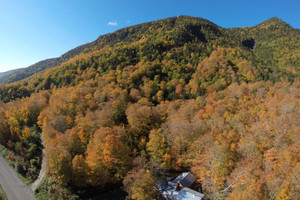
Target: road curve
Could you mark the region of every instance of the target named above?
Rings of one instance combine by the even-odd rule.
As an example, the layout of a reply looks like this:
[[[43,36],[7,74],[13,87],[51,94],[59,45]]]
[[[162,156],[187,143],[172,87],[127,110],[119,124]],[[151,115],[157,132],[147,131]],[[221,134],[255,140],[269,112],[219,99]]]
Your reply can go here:
[[[22,182],[17,175],[10,167],[2,157],[0,155],[0,183],[8,199],[9,200],[36,200],[36,199],[31,190],[30,186],[27,185]]]

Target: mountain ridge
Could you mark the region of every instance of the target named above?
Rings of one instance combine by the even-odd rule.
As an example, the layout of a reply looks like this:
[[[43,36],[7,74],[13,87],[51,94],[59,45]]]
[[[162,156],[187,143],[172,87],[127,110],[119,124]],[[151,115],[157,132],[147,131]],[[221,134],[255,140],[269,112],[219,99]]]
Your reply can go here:
[[[23,69],[24,68],[17,68],[19,69],[15,69],[3,72],[0,72],[0,82],[1,84],[2,80],[7,78],[12,74]]]
[[[300,37],[298,31],[278,20],[274,19],[254,27],[225,29],[202,19],[190,17],[180,16],[129,27],[103,36],[66,54],[58,65],[20,81],[0,86],[0,132],[0,143],[10,150],[7,157],[14,160],[19,171],[32,180],[36,179],[41,165],[42,157],[46,158],[47,177],[35,193],[44,199],[90,199],[92,194],[105,198],[103,193],[110,190],[114,194],[121,194],[120,199],[148,199],[159,199],[159,194],[155,189],[155,180],[176,177],[180,172],[189,171],[197,178],[194,190],[201,192],[209,199],[299,199],[299,184],[295,178],[300,172],[299,158],[300,92]]]
[[[135,32],[140,31],[147,31],[146,28],[154,24],[171,22],[173,28],[184,20],[195,20],[204,24],[210,24],[213,28],[222,30],[241,29],[254,29],[262,27],[266,28],[266,24],[269,26],[286,26],[294,30],[299,33],[299,29],[298,31],[282,20],[276,17],[271,18],[257,25],[249,27],[244,27],[224,28],[215,24],[208,20],[198,17],[187,16],[181,15],[183,16],[172,17],[168,18],[139,24],[117,30],[111,33],[104,34],[99,36],[95,41],[81,45],[70,50],[60,56],[56,58],[52,58],[40,61],[30,66],[17,71],[16,72],[5,77],[0,78],[0,83],[11,83],[19,81],[31,76],[37,73],[40,73],[46,70],[54,67],[73,57],[78,54],[90,51],[97,49],[100,49],[106,45],[108,45],[117,41],[125,40],[136,40],[137,38]],[[142,26],[144,30],[141,30]],[[95,49],[90,49],[92,47]]]
[[[186,16],[178,16],[140,24],[128,27],[100,36],[94,41],[77,47],[57,58],[50,59],[39,62],[23,70],[16,74],[12,74],[5,82],[14,84],[4,84],[0,85],[0,100],[7,102],[9,99],[20,98],[31,94],[31,93],[54,88],[66,87],[70,85],[78,84],[76,80],[82,80],[82,74],[92,70],[93,77],[98,76],[102,76],[112,70],[122,70],[125,66],[136,65],[141,62],[152,62],[161,63],[165,60],[172,60],[179,65],[185,65],[189,63],[193,66],[185,76],[181,71],[178,76],[184,76],[185,84],[189,82],[199,63],[211,55],[212,51],[221,51],[226,54],[232,55],[230,59],[221,58],[220,53],[214,54],[225,61],[233,63],[237,70],[245,71],[236,66],[241,58],[249,65],[254,67],[259,72],[256,76],[255,80],[264,79],[280,80],[283,76],[290,80],[294,79],[300,70],[299,52],[300,40],[300,36],[299,32],[278,18],[272,18],[252,27],[233,28],[225,29],[205,19]],[[244,71],[244,75],[238,73],[237,76],[246,76]],[[241,77],[237,80],[247,80]],[[9,89],[14,92],[9,94]],[[168,81],[173,77],[168,77]],[[227,82],[232,82],[229,78]]]

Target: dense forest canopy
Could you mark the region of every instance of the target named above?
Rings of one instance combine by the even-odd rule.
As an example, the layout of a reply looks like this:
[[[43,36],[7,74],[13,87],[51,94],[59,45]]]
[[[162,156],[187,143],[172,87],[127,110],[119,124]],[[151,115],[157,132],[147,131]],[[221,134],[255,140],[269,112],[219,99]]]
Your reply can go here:
[[[22,71],[22,75],[18,74],[11,75],[0,88],[0,143],[15,153],[6,156],[27,167],[22,173],[34,180],[41,166],[42,146],[45,146],[44,158],[47,162],[48,188],[49,199],[69,199],[84,198],[88,191],[103,190],[122,187],[131,199],[146,199],[160,198],[155,190],[154,180],[174,176],[183,171],[190,170],[197,178],[195,190],[202,192],[209,199],[299,199],[300,153],[299,145],[300,121],[300,81],[300,32],[276,17],[252,27],[225,29],[203,19],[184,16],[180,16],[142,24],[122,29],[100,37],[95,41],[72,50],[59,58],[43,61]],[[14,155],[19,155],[23,159],[16,159]]]

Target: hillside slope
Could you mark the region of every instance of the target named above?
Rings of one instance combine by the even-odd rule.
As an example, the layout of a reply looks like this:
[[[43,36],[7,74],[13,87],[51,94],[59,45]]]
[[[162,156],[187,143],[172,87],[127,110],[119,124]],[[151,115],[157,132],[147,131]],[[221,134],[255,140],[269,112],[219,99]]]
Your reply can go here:
[[[69,51],[61,56],[57,58],[47,59],[34,64],[26,68],[15,70],[14,70],[7,72],[5,77],[0,77],[0,83],[4,84],[16,82],[27,78],[33,75],[44,72],[46,70],[52,68],[73,57],[76,55],[80,54],[86,47],[90,46],[89,42],[88,44],[83,45]]]
[[[81,47],[57,66],[17,82],[0,86],[0,97],[5,103],[0,102],[0,143],[11,151],[2,150],[18,166],[27,166],[18,168],[23,175],[32,180],[36,179],[41,165],[42,145],[46,159],[47,178],[36,192],[45,199],[93,199],[92,195],[99,195],[95,199],[112,195],[120,199],[127,197],[139,200],[160,198],[153,181],[176,176],[183,171],[191,171],[197,179],[193,189],[200,191],[209,199],[300,199],[299,193],[300,155],[299,149],[300,111],[299,32],[277,18],[273,18],[253,27],[225,29],[201,18],[181,16],[142,24],[122,29],[107,35],[100,36],[97,40]],[[43,145],[39,134],[42,133]]]
[[[3,83],[5,79],[6,79],[11,75],[16,73],[21,70],[23,69],[16,69],[14,70],[7,71],[5,72],[1,72],[0,75],[0,83]]]
[[[142,38],[148,37],[154,39],[147,42],[154,42],[156,37],[160,37],[174,42],[176,46],[180,46],[185,43],[194,41],[209,42],[218,38],[219,41],[215,42],[216,45],[235,46],[233,47],[242,46],[251,49],[255,47],[254,51],[258,57],[270,65],[280,65],[280,67],[287,64],[296,65],[300,63],[294,63],[298,60],[292,56],[298,53],[293,51],[299,46],[299,31],[294,29],[283,21],[277,18],[273,18],[253,27],[243,28],[224,29],[206,20],[199,18],[180,16],[181,17],[170,18],[153,22],[142,24],[127,28],[122,29],[113,33],[100,36],[96,41],[78,47],[64,54],[58,58],[48,59],[37,63],[21,70],[19,70],[7,77],[0,79],[0,83],[10,83],[22,80],[35,74],[56,66],[79,54],[94,51],[102,48],[107,45],[114,46],[120,42],[125,43],[129,43],[138,41]],[[292,57],[285,61],[280,61],[287,53],[285,48],[289,46],[291,51],[287,57]],[[275,48],[277,52],[283,48],[280,54],[273,55]],[[292,40],[288,41],[286,37],[290,37]],[[161,32],[158,35],[157,31]],[[280,41],[276,39],[281,38]],[[154,32],[150,30],[156,30]]]
[[[6,102],[11,99],[28,95],[33,92],[56,87],[56,88],[75,84],[83,80],[82,73],[89,72],[90,77],[100,76],[112,70],[123,70],[125,66],[135,65],[139,63],[155,63],[160,64],[168,62],[169,64],[164,64],[168,72],[161,77],[167,82],[176,77],[184,77],[184,85],[188,83],[196,69],[198,64],[211,54],[214,51],[222,51],[222,57],[226,57],[234,65],[244,62],[243,67],[249,68],[255,68],[257,72],[251,80],[267,80],[278,81],[283,76],[291,80],[295,78],[300,70],[299,55],[300,37],[298,31],[279,19],[273,18],[253,27],[225,29],[218,26],[206,20],[199,18],[180,16],[146,23],[122,29],[112,33],[101,36],[95,41],[79,47],[66,53],[59,58],[43,61],[10,76],[11,81],[34,74],[32,77],[16,84],[2,86],[0,90],[0,99]],[[239,80],[250,81],[245,79],[245,71],[239,74]],[[47,68],[53,68],[41,74],[35,74],[35,71],[45,70]],[[10,88],[12,92],[9,94],[7,93]],[[24,88],[18,92],[17,88]],[[229,84],[232,80],[227,80]],[[189,68],[184,67],[188,64]],[[172,70],[170,65],[174,66]],[[175,65],[177,69],[174,71]]]

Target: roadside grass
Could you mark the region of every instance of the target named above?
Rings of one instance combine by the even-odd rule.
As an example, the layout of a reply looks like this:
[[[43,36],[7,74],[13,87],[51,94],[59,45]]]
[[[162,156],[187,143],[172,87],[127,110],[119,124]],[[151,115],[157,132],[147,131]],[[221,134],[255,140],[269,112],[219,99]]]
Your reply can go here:
[[[14,152],[8,149],[4,146],[0,144],[0,154],[6,161],[11,168],[16,172],[18,176],[24,183],[28,185],[32,183],[33,181],[30,179],[26,177],[20,173],[16,170],[16,166],[17,160],[21,160],[22,158],[14,153]]]
[[[35,195],[37,199],[38,200],[50,200],[51,198],[49,196],[48,189],[49,191],[48,179],[46,179],[48,178],[44,179],[35,191]]]
[[[6,194],[4,192],[0,184],[0,200],[7,200]]]
[[[45,177],[45,178],[35,191],[35,195],[37,199],[38,200],[55,200],[60,199],[75,200],[79,200],[79,197],[70,190],[71,189],[67,187],[62,185],[56,180],[50,177]]]

